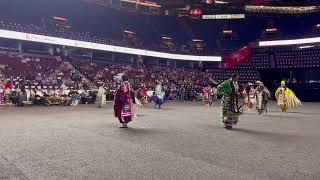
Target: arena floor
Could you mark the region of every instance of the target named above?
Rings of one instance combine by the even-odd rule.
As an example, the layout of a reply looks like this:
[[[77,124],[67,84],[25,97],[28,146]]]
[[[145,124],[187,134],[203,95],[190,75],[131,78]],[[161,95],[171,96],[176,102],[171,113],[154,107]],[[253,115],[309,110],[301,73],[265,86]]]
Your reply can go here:
[[[221,128],[219,122],[220,108],[218,102],[212,107],[208,107],[192,102],[185,103],[175,102],[168,102],[162,110],[153,109],[151,104],[139,110],[139,118],[131,123],[129,129],[119,129],[117,120],[113,116],[113,112],[111,104],[101,109],[92,106],[66,107],[0,107],[0,179],[38,180],[53,179],[66,180],[70,179],[137,180],[171,180],[256,179],[320,179],[320,103],[304,103],[302,108],[291,110],[287,113],[280,113],[274,102],[269,105],[269,114],[265,116],[258,116],[256,112],[250,112],[242,116],[239,125],[232,131]]]

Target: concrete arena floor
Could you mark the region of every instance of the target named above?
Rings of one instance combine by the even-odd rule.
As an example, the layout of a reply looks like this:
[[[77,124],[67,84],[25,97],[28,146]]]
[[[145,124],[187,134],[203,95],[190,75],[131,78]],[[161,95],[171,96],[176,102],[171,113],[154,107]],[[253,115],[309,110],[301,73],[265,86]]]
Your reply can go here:
[[[212,107],[208,107],[192,102],[183,103],[177,102],[168,102],[162,110],[154,110],[150,104],[140,110],[138,119],[131,123],[128,129],[118,129],[118,122],[114,118],[111,104],[101,109],[91,106],[84,105],[77,107],[0,107],[0,179],[38,180],[55,179],[67,179],[142,180],[169,180],[258,179],[320,179],[320,110],[320,103],[304,103],[303,107],[291,110],[287,113],[280,113],[274,102],[269,105],[269,114],[265,116],[258,116],[254,111],[242,116],[239,125],[232,131],[223,129],[219,125],[220,108],[218,102]]]

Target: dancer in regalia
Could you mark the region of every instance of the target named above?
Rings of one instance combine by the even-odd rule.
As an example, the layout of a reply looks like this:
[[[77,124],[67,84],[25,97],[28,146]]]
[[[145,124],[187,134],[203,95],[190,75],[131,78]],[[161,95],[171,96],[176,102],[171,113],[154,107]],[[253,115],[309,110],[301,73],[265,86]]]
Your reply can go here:
[[[165,99],[165,92],[164,92],[160,81],[159,81],[157,86],[156,86],[153,98],[154,104],[155,102],[154,107],[157,108],[158,106],[158,109],[161,109],[161,105],[164,103]]]
[[[264,111],[267,113],[267,105],[268,101],[270,98],[270,91],[266,88],[268,87],[264,86],[263,82],[259,81],[257,81],[258,87],[256,89],[256,108],[259,114],[259,115],[263,115]]]
[[[202,100],[205,105],[209,105],[209,88],[206,84],[205,88],[204,86],[202,90],[203,95],[202,96]]]
[[[286,87],[285,81],[281,81],[281,86],[277,89],[275,94],[278,104],[280,107],[282,112],[286,112],[287,108],[290,107],[296,107],[301,106],[302,103],[301,102],[296,96],[293,91]]]
[[[222,99],[221,103],[222,107],[221,122],[223,126],[227,129],[232,129],[234,125],[238,123],[239,114],[239,110],[237,105],[238,99],[237,101],[238,96],[238,92],[239,88],[238,83],[239,75],[234,73],[230,79],[226,80],[218,86],[218,95],[222,95]]]
[[[101,82],[99,86],[98,92],[97,95],[96,103],[98,104],[98,108],[102,108],[106,102],[106,91],[104,87],[104,83]]]
[[[122,78],[122,82],[119,88],[116,90],[115,97],[114,107],[115,115],[119,120],[119,122],[123,125],[119,127],[121,128],[127,128],[127,124],[131,121],[134,116],[134,110],[135,98],[134,91],[131,84],[128,82],[128,78],[127,75],[123,75]]]
[[[241,91],[243,92],[241,92],[243,99],[244,104],[246,104],[247,106],[248,102],[248,87],[249,89],[248,85],[244,84],[241,85]]]
[[[138,99],[140,99],[141,104],[144,105],[147,103],[147,91],[144,84],[142,85],[141,86],[138,90]]]
[[[213,101],[217,100],[217,87],[216,89],[215,85],[211,85],[211,87],[209,91],[209,95],[211,98],[210,97],[211,101],[211,105],[213,102]]]
[[[256,92],[254,87],[253,84],[249,83],[248,86],[249,87],[248,94],[248,104],[247,102],[248,110],[251,111],[256,105]]]

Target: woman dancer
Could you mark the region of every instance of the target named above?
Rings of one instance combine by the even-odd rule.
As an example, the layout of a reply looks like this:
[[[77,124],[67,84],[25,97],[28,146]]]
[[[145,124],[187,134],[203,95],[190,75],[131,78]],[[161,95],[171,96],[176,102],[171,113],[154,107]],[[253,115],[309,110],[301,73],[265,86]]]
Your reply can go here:
[[[147,91],[145,87],[145,85],[141,85],[141,86],[138,90],[138,95],[140,96],[138,96],[140,99],[141,104],[144,105],[147,103]]]
[[[209,105],[209,88],[206,84],[205,88],[204,86],[202,90],[203,95],[202,96],[202,100],[205,105]]]
[[[102,108],[106,102],[106,91],[104,87],[104,83],[101,82],[98,90],[97,99],[98,108]]]
[[[122,82],[120,86],[116,91],[115,96],[114,109],[115,115],[119,120],[119,121],[122,125],[121,124],[120,128],[127,128],[127,124],[132,121],[132,117],[134,117],[134,110],[135,98],[134,91],[131,85],[128,81],[128,79],[127,75],[123,75],[122,78]]]
[[[256,91],[253,85],[254,84],[249,83],[248,87],[249,85],[248,100],[248,104],[247,102],[248,109],[249,111],[253,110],[253,109],[256,105]]]

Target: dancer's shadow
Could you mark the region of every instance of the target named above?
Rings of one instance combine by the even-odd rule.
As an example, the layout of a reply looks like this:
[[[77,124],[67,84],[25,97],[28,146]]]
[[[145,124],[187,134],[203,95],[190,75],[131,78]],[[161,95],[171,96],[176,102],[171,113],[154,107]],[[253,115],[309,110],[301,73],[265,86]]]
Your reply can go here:
[[[148,107],[143,107],[146,109],[152,109],[162,111],[160,110],[168,111],[175,110],[175,108],[165,107],[161,107],[160,109],[158,108],[153,107],[155,106],[150,106]]]
[[[120,131],[118,131],[122,134],[137,136],[141,136],[158,134],[164,133],[158,129],[146,128],[133,127],[129,127],[127,128],[119,128]]]
[[[153,105],[151,106],[144,106],[143,109],[148,109],[161,110],[176,110],[174,108],[164,107],[159,108],[161,109],[157,108],[156,109]]]
[[[291,116],[278,115],[272,114],[266,114],[268,115],[264,115],[263,117],[267,117],[278,118],[289,118],[290,120]]]
[[[319,115],[320,113],[318,112],[319,113],[315,112],[286,112],[289,114],[306,114],[315,115]]]
[[[144,117],[148,115],[145,114],[137,114],[137,117]]]
[[[261,131],[249,129],[237,128],[237,127],[231,130],[241,134],[245,134],[254,136],[259,138],[262,139],[269,141],[276,142],[295,142],[303,137],[293,134],[287,134],[275,132],[271,132]]]
[[[170,108],[166,107],[164,108],[156,109],[159,110],[167,111],[176,110],[174,108]]]
[[[284,112],[284,113],[280,111],[269,111],[268,114],[269,116],[273,116],[269,114],[271,113],[269,112],[274,113],[279,113],[287,115],[290,114],[297,114],[300,115],[298,114],[307,115],[320,115],[320,112],[300,112],[296,111],[292,112],[288,111],[289,112]],[[280,115],[279,116],[280,118]]]

